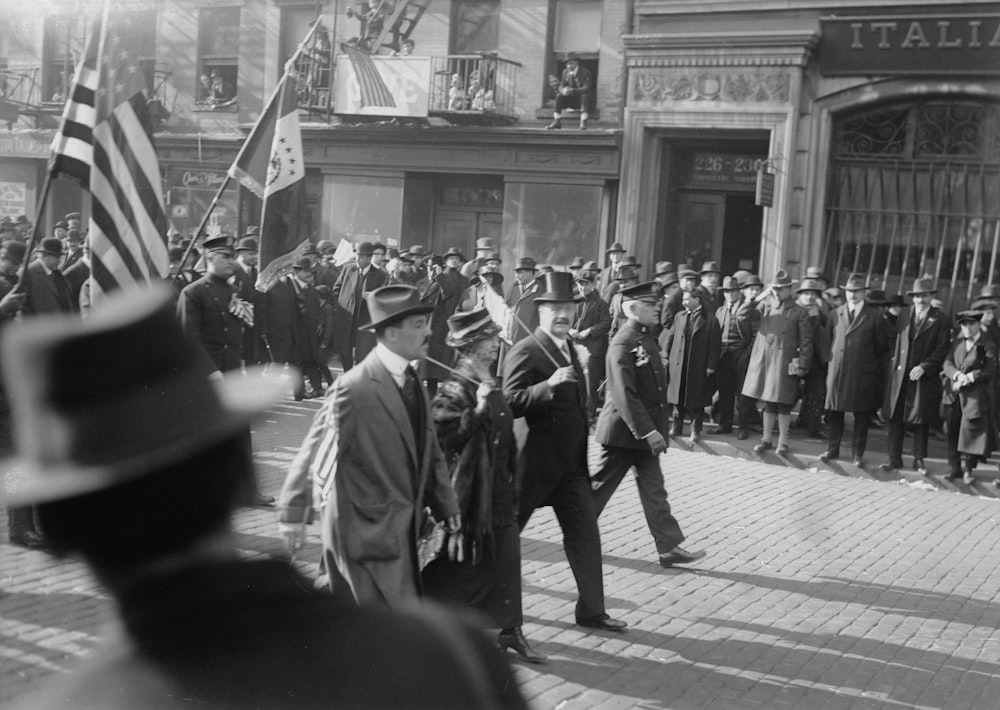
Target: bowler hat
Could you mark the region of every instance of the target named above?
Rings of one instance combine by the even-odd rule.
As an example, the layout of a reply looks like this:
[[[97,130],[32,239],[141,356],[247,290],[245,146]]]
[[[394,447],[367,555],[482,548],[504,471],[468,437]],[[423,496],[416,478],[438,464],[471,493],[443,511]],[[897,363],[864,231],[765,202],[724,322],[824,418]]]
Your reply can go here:
[[[359,330],[369,330],[398,321],[408,316],[430,313],[434,311],[434,306],[421,302],[419,292],[415,287],[404,285],[389,285],[378,288],[367,294],[366,299],[370,316],[370,322],[360,327]]]
[[[824,281],[828,281],[828,280],[821,267],[815,266],[807,266],[804,277],[806,279],[819,279]]]
[[[237,243],[235,248],[236,252],[243,251],[257,252],[258,248],[258,242],[256,238],[252,237],[244,237]]]
[[[578,270],[583,268],[584,262],[582,257],[576,255],[567,267],[570,270]]]
[[[622,268],[614,278],[615,281],[622,281],[629,280],[638,279],[638,275],[633,269],[629,268]]]
[[[823,290],[823,286],[821,282],[815,279],[805,278],[796,290],[797,293],[812,291],[821,294]]]
[[[868,288],[865,276],[860,273],[852,273],[848,278],[846,283],[840,287],[847,291],[851,291],[862,290]]]
[[[48,237],[41,240],[38,249],[42,253],[53,256],[59,257],[63,255],[63,244],[60,239],[53,237]]]
[[[535,260],[529,257],[521,257],[518,261],[514,268],[515,271],[526,270],[535,272],[537,269]]]
[[[225,252],[234,253],[232,237],[226,236],[220,236],[204,240],[202,244],[202,249],[203,253],[220,252]]]
[[[972,321],[975,322],[979,322],[984,315],[984,311],[970,310],[965,310],[958,313],[955,320],[959,323]]]
[[[928,278],[917,278],[914,282],[913,288],[905,293],[908,296],[912,296],[918,294],[932,294],[937,293],[938,289],[934,285],[933,279]]]
[[[372,256],[374,249],[372,243],[368,242],[359,242],[356,247],[356,254],[359,256]]]
[[[479,250],[491,251],[495,248],[493,242],[491,238],[483,238],[477,239],[476,244],[476,249]]]
[[[3,338],[3,378],[12,398],[17,458],[3,467],[5,477],[0,492],[12,506],[73,497],[119,485],[182,460],[248,428],[249,420],[279,398],[288,386],[276,378],[231,376],[212,381],[205,377],[197,346],[185,336],[176,317],[173,294],[167,285],[156,284],[147,291],[115,294],[86,320],[62,314],[30,318]]]
[[[670,261],[661,261],[656,263],[655,270],[655,276],[660,276],[666,274],[671,273],[675,271],[675,265]]]
[[[463,261],[466,261],[464,254],[456,247],[451,247],[442,257],[446,259],[450,257],[455,256],[459,258]]]
[[[736,291],[741,289],[742,287],[738,280],[734,276],[729,276],[724,278],[721,286],[721,290],[726,291]]]
[[[619,292],[622,296],[622,301],[635,300],[649,300],[658,301],[662,296],[662,287],[660,283],[656,281],[648,281],[621,289]]]
[[[784,269],[779,269],[770,285],[773,287],[790,287],[796,283],[799,281],[791,279],[790,275]]]
[[[867,302],[872,305],[884,305],[887,303],[885,290],[870,290],[866,299]]]
[[[614,242],[606,251],[606,253],[609,254],[613,252],[620,252],[624,253],[626,251],[622,244],[618,242]]]
[[[243,237],[259,237],[259,227],[256,225],[250,225],[246,227]]]
[[[54,224],[54,228],[57,228],[68,229],[68,224],[67,222],[63,220],[59,220]]]
[[[571,302],[578,299],[573,284],[573,276],[568,272],[558,272],[554,271],[540,275],[541,283],[541,291],[535,298],[536,303],[555,302]]]
[[[455,313],[447,319],[447,323],[449,331],[445,339],[445,345],[455,348],[495,336],[500,332],[500,327],[492,320],[486,308],[480,308],[469,311]]]
[[[756,286],[763,287],[763,283],[759,276],[755,274],[748,274],[746,277],[739,281],[741,288],[745,288],[751,286]]]
[[[713,273],[718,273],[721,275],[722,271],[717,262],[713,261],[705,261],[702,266],[700,274]]]

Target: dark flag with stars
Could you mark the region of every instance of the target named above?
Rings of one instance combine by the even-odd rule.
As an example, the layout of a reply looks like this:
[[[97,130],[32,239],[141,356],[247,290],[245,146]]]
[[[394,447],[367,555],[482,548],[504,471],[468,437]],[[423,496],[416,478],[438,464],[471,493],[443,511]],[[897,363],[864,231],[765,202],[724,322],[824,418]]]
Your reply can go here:
[[[91,255],[91,300],[96,306],[106,293],[119,289],[141,288],[163,278],[168,271],[167,222],[164,211],[161,178],[146,95],[147,86],[137,60],[140,35],[126,16],[116,17],[107,11],[98,19],[77,70],[52,147],[50,170],[53,178],[70,178],[89,191],[92,199],[88,238]]]
[[[291,271],[292,264],[304,255],[308,241],[299,231],[299,218],[304,206],[304,159],[298,114],[297,83],[293,75],[286,73],[279,88],[252,130],[229,172],[235,179],[263,199],[259,247],[260,270],[256,286],[259,291],[267,292],[285,275]]]

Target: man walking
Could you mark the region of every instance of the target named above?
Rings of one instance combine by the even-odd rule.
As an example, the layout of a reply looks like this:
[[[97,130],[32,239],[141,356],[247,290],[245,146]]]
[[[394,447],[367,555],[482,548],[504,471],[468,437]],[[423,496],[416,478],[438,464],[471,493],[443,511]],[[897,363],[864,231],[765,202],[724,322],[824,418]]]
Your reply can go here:
[[[449,473],[435,433],[428,397],[410,363],[427,355],[433,306],[422,303],[417,289],[402,284],[378,288],[366,297],[371,321],[363,326],[374,331],[377,344],[361,363],[336,380],[288,472],[280,498],[281,530],[291,553],[304,545],[306,525],[317,514],[322,514],[323,563],[333,593],[343,598],[349,593],[359,604],[397,608],[420,594],[416,543],[424,520],[424,505],[429,505],[436,520],[445,521],[450,532],[457,533],[461,526],[457,501],[449,479]]]
[[[527,440],[520,454],[519,467],[523,474],[518,526],[523,530],[535,509],[544,506],[552,506],[563,532],[563,545],[577,584],[579,595],[576,607],[576,623],[581,626],[622,632],[628,624],[612,618],[605,611],[600,538],[596,509],[589,483],[586,455],[588,428],[583,372],[574,349],[568,339],[575,315],[572,275],[567,272],[553,272],[542,276],[542,292],[535,298],[539,311],[539,326],[532,337],[523,339],[512,347],[504,362],[503,391],[515,417],[524,417],[528,428]]]
[[[608,378],[604,405],[598,418],[595,439],[601,446],[597,472],[591,480],[598,516],[602,512],[627,471],[634,467],[641,503],[663,567],[691,563],[706,556],[703,551],[691,553],[680,547],[685,538],[669,506],[658,456],[666,451],[669,408],[666,399],[666,376],[657,341],[653,333],[659,322],[660,286],[655,280],[621,290],[626,323],[613,338],[608,350],[606,369]]]

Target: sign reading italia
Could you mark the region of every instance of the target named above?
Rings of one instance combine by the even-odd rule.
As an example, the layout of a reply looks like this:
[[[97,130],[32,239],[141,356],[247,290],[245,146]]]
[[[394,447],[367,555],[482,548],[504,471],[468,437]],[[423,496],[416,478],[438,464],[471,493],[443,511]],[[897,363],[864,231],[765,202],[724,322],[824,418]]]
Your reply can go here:
[[[821,18],[822,38],[819,51],[821,72],[825,75],[841,75],[864,76],[895,74],[949,74],[1000,75],[1000,13],[983,12],[978,14],[924,14],[834,17]]]

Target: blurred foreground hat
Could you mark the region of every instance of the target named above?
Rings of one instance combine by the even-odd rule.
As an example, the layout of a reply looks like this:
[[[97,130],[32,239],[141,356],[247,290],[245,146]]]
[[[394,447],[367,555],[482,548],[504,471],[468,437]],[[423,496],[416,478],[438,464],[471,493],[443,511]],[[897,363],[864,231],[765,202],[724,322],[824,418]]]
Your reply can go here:
[[[635,270],[641,268],[642,264],[637,261],[637,257],[633,255],[627,255],[623,260],[620,267],[627,268],[631,268]]]
[[[3,345],[3,376],[12,396],[17,459],[4,466],[4,483],[0,490],[9,504],[20,505],[72,497],[115,486],[179,461],[247,428],[249,420],[281,397],[288,385],[276,378],[232,376],[213,381],[206,378],[197,344],[186,337],[177,318],[170,286],[156,285],[148,291],[113,296],[87,319],[62,315],[35,317],[7,330]]]
[[[404,285],[389,285],[376,289],[368,294],[366,299],[370,316],[370,322],[360,327],[359,330],[368,330],[400,320],[408,316],[432,313],[435,307],[421,302],[419,292],[415,287]]]
[[[445,344],[450,347],[459,347],[495,336],[500,332],[500,328],[494,323],[485,307],[473,310],[455,313],[447,319],[449,331],[445,339]]]

